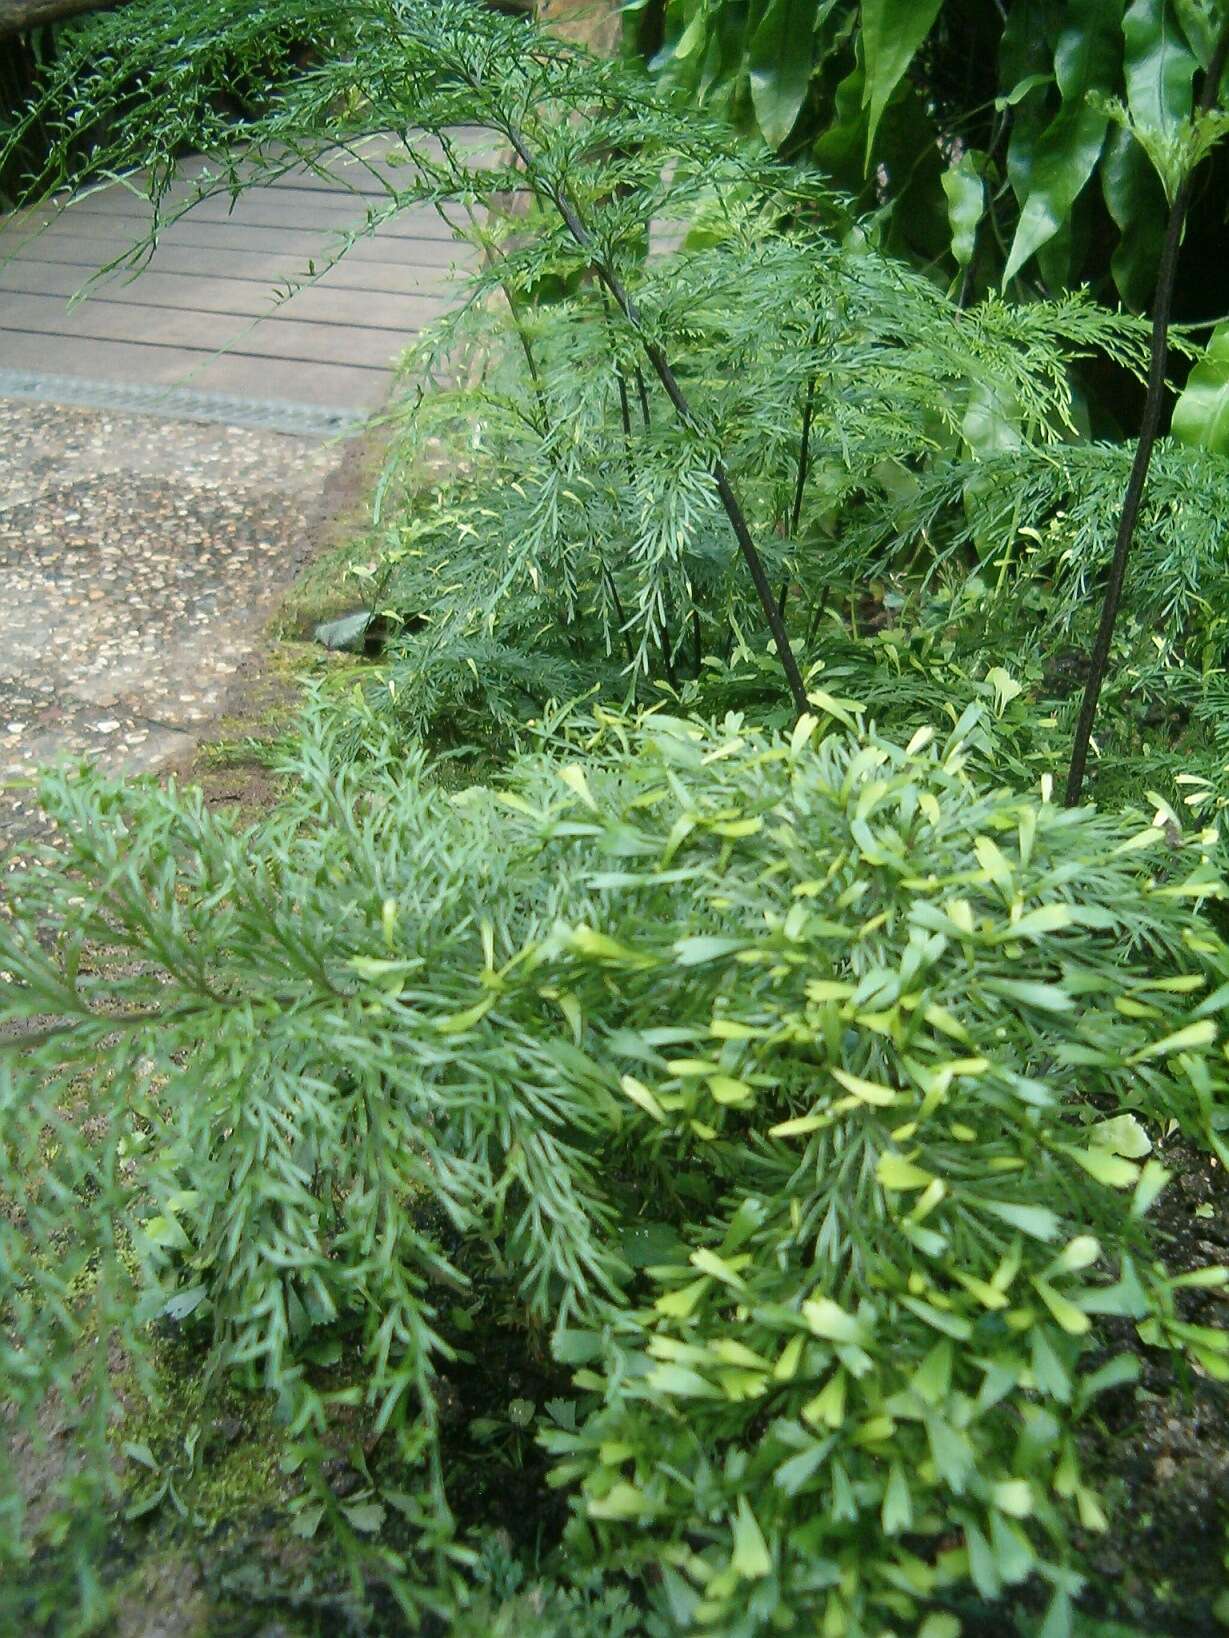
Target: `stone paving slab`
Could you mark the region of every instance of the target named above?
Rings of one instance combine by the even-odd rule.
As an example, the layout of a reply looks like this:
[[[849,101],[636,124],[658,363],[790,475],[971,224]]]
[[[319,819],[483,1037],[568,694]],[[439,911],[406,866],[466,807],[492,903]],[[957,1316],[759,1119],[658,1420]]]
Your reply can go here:
[[[48,337],[11,331],[0,349],[0,367],[63,377],[78,376],[90,382],[116,382],[193,389],[234,396],[371,411],[379,408],[386,396],[388,376],[385,371],[279,359],[276,369],[259,357],[227,354],[217,357],[207,350],[180,347],[152,347],[100,339],[60,338],[61,345],[52,348]],[[6,483],[7,452],[0,451],[0,492]],[[56,386],[52,396],[64,397]]]
[[[42,372],[0,369],[0,397],[89,408],[175,420],[191,420],[327,440],[351,437],[362,431],[366,418],[359,412],[328,405],[298,404],[175,387],[90,381],[82,378],[50,376]]]

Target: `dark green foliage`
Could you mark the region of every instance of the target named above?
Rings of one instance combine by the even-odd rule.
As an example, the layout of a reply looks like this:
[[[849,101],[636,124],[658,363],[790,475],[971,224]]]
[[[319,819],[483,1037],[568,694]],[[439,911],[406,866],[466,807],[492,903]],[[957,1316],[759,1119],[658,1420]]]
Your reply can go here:
[[[851,574],[886,575],[898,562],[924,559],[927,575],[950,585],[976,575],[989,600],[1023,634],[1029,630],[1053,644],[1087,632],[1095,619],[1097,589],[1111,553],[1118,509],[1131,458],[1129,445],[1063,444],[1048,448],[1015,447],[971,461],[954,461],[920,479],[904,503],[878,507],[842,538]],[[1225,579],[1229,553],[1224,506],[1226,468],[1223,459],[1168,443],[1156,451],[1136,538],[1130,581],[1130,606],[1137,619],[1202,668],[1218,666],[1227,643],[1222,612],[1229,594]],[[1046,595],[1032,608],[1024,595],[1030,585],[1044,585]]]
[[[924,265],[941,264],[954,292],[975,293],[1006,285],[1056,294],[1084,283],[1141,311],[1151,304],[1168,204],[1156,169],[1190,125],[1201,71],[1209,66],[1221,18],[1212,0],[1084,0],[1067,5],[1021,0],[1006,8],[976,0],[719,0],[645,0],[629,9],[628,45],[648,58],[656,78],[798,161],[813,164],[875,216],[884,247]],[[1179,310],[1192,317],[1225,309],[1207,287],[1225,288],[1211,223],[1195,230],[1196,245]],[[1223,191],[1226,165],[1221,159],[1212,193]]]
[[[521,338],[500,341],[507,320],[473,313],[432,337],[410,360],[417,372],[456,354],[460,338],[481,342],[479,382],[414,401],[393,457],[413,477],[442,443],[466,471],[465,485],[431,502],[393,506],[379,592],[393,616],[427,622],[408,639],[392,670],[403,708],[417,723],[432,720],[422,690],[448,660],[459,675],[483,637],[530,650],[540,665],[555,657],[555,697],[566,697],[607,674],[682,683],[736,631],[754,635],[760,616],[707,475],[704,450],[689,447],[654,393],[653,421],[623,426],[611,328],[596,293],[523,316]],[[931,285],[861,249],[837,250],[822,239],[766,229],[761,211],[746,211],[715,247],[679,252],[646,270],[636,284],[637,300],[664,335],[733,477],[773,578],[794,588],[791,613],[800,646],[831,595],[866,576],[864,564],[844,559],[852,520],[873,503],[871,531],[883,533],[879,513],[915,485],[915,471],[938,470],[992,438],[1046,436],[1068,409],[1060,360],[1098,346],[1137,359],[1137,334],[1077,300],[1023,309],[988,303],[953,325],[954,310]],[[802,419],[807,403],[807,466],[798,487]],[[521,340],[533,348],[535,374],[525,375]],[[777,321],[766,337],[760,315],[771,308]],[[624,354],[622,379],[632,381],[634,358]]]

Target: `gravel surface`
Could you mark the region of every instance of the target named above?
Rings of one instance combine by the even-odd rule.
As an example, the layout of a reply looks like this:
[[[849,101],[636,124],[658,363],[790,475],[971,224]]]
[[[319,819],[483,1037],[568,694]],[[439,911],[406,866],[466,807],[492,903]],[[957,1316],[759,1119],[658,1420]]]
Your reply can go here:
[[[41,764],[61,758],[89,760],[111,771],[146,772],[185,761],[222,709],[235,672],[255,647],[280,595],[311,555],[326,484],[346,462],[348,446],[270,432],[0,399],[0,859],[17,843],[45,830],[29,780]]]

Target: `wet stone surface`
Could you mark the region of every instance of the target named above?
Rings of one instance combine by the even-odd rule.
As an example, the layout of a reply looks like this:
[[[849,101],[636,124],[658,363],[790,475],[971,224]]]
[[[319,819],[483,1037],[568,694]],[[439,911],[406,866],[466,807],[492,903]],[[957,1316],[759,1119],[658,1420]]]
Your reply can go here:
[[[47,830],[28,780],[48,761],[86,759],[111,772],[148,772],[185,762],[220,713],[238,668],[253,651],[281,593],[311,555],[326,482],[346,458],[347,446],[271,432],[0,399],[0,862],[21,842]]]

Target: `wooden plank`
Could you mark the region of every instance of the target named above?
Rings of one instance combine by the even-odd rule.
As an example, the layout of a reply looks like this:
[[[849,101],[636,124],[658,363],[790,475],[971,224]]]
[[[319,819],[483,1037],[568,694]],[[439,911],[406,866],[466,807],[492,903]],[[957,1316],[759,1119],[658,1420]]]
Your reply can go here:
[[[413,291],[416,295],[440,301],[456,300],[461,286],[443,270],[412,268],[400,263],[355,262],[345,259],[318,276],[314,286],[389,292]],[[98,241],[81,243],[63,242],[51,246],[40,236],[13,251],[0,234],[0,264],[11,254],[11,265],[52,260],[61,265],[79,270],[79,284],[83,284],[115,250],[115,246],[100,245]],[[211,263],[211,275],[227,281],[235,279],[259,283],[270,289],[306,280],[306,262],[298,256],[234,253],[224,262]],[[198,249],[160,245],[149,265],[149,271],[201,275],[203,259]],[[128,284],[133,275],[124,273],[111,276],[97,288],[106,290]]]
[[[241,196],[234,205],[224,196],[209,197],[194,206],[176,221],[187,223],[205,222],[277,230],[317,230],[335,234],[362,225],[369,205],[379,213],[380,205],[366,198],[350,198],[338,191],[265,187]],[[67,207],[43,206],[15,214],[5,223],[8,231],[48,226],[55,221],[76,221],[85,216],[116,218],[139,225],[134,231],[146,232],[153,215],[142,200],[123,189],[87,194]],[[380,222],[377,231],[381,237],[455,244],[458,235],[430,206],[410,205],[388,220]],[[188,189],[175,190],[163,210],[173,209],[191,196]],[[461,211],[458,219],[463,227],[466,219]]]
[[[87,304],[101,302],[164,307],[185,313],[206,312],[228,314],[238,319],[275,317],[346,327],[374,328],[409,334],[415,333],[440,316],[447,305],[446,298],[415,293],[354,291],[333,287],[307,287],[273,310],[274,294],[267,282],[150,271],[130,283],[107,282],[87,299]],[[81,268],[54,263],[17,260],[0,267],[0,292],[66,298],[75,295],[82,285]]]
[[[407,142],[398,134],[389,132],[356,138],[348,148],[322,148],[317,157],[319,165],[347,178],[358,177],[374,182],[370,172],[386,177],[395,184],[407,174]],[[457,126],[449,129],[448,136],[452,149],[472,166],[505,158],[510,152],[506,139],[499,133],[477,126]],[[419,154],[428,161],[437,162],[443,158],[443,145],[435,134],[412,130],[407,133],[409,155]],[[295,160],[283,149],[280,156],[291,161],[285,174],[294,178],[301,176],[318,177],[319,173],[306,163]],[[207,157],[198,157],[185,162],[203,168],[209,164]],[[276,159],[279,151],[271,148],[264,150],[268,157]]]
[[[87,195],[66,212],[47,209],[0,222],[0,367],[119,384],[184,386],[263,401],[279,400],[362,411],[379,405],[388,389],[395,360],[422,327],[463,296],[463,269],[478,257],[429,207],[410,207],[329,265],[339,246],[338,230],[360,225],[363,211],[386,199],[376,179],[345,160],[348,172],[372,184],[357,193],[297,165],[274,185],[254,187],[231,212],[222,196],[205,201],[160,234],[158,244],[139,266],[91,283],[89,298],[70,310],[66,302],[107,262],[129,253],[148,229],[149,210],[141,198],[119,184]],[[207,160],[189,160],[176,192],[182,199]],[[375,165],[391,143],[370,145]],[[309,278],[309,261],[327,270]]]
[[[126,241],[93,239],[52,241],[41,237],[21,246],[10,258],[9,248],[0,237],[0,262],[52,261],[81,268],[83,282],[114,262],[118,263],[99,282],[134,280],[148,271],[180,271],[221,279],[266,279],[270,287],[280,289],[327,283],[345,287],[409,291],[455,297],[462,287],[460,270],[351,258],[332,263],[323,257],[279,256],[257,250],[247,251],[231,247],[210,255],[208,246],[160,246],[154,255],[133,266],[118,259],[130,248]]]
[[[336,235],[307,228],[264,229],[223,222],[195,222],[188,217],[161,230],[157,244],[219,253],[260,251],[317,260],[337,253],[341,245]],[[148,221],[134,214],[106,213],[92,214],[68,211],[34,234],[15,228],[0,235],[0,246],[29,244],[38,240],[65,240],[117,247],[103,253],[111,257],[126,245],[140,243],[148,229]],[[407,267],[445,268],[474,264],[476,251],[457,241],[402,239],[377,232],[359,240],[345,252],[347,258],[396,262]]]
[[[363,219],[368,209],[381,210],[390,203],[386,195],[352,194],[338,187],[313,187],[284,180],[243,193],[232,207],[228,195],[209,195],[190,211],[191,219],[238,220],[250,225],[278,225],[291,221],[328,226],[344,226]],[[444,203],[442,213],[429,204],[409,201],[381,229],[399,236],[452,241],[458,229],[466,229],[469,219],[464,207]],[[193,197],[191,188],[176,183],[167,196],[173,204]],[[72,209],[93,208],[105,195],[89,195]]]
[[[259,401],[280,401],[361,410],[376,409],[383,401],[390,377],[387,372],[330,364],[229,355],[218,358],[181,348],[144,346],[114,341],[36,335],[0,330],[0,366],[102,382],[126,382],[183,387],[230,394]]]
[[[403,162],[389,163],[388,154],[403,152],[400,139],[390,136],[358,139],[352,150],[322,149],[318,157],[319,169],[271,146],[267,151],[267,164],[287,163],[281,174],[257,184],[257,190],[285,186],[332,193],[341,198],[351,195],[387,198],[387,184],[395,188],[404,186],[411,169]],[[507,144],[495,134],[474,128],[455,128],[450,134],[454,149],[473,165],[490,162],[507,153]],[[209,155],[189,155],[179,162],[178,173],[187,183],[209,172],[218,177],[221,173],[219,157]],[[429,161],[440,162],[444,153],[438,138],[416,132],[411,147]],[[129,174],[131,185],[139,192],[144,192],[145,172],[137,170]],[[262,168],[256,163],[246,164],[241,158],[238,165],[239,175],[252,175]]]
[[[194,312],[135,304],[86,302],[69,312],[61,299],[49,296],[14,294],[6,298],[0,318],[4,331],[176,347],[211,354],[225,349],[236,354],[326,363],[339,362],[379,370],[388,369],[406,342],[403,331],[332,326],[273,317],[250,323],[227,314]]]
[[[270,188],[285,185],[347,197],[382,199],[387,197],[388,185],[396,187],[405,180],[404,167],[383,164],[378,158],[369,166],[346,154],[321,155],[321,168],[317,169],[305,162],[291,161],[279,176],[257,182],[257,187]],[[178,168],[180,177],[192,181],[208,173],[216,176],[221,173],[218,161],[207,156],[194,156],[183,160]],[[241,176],[259,175],[267,168],[257,163],[247,164],[241,162],[238,168]],[[133,182],[140,187],[144,179],[141,173],[134,173]],[[443,154],[438,148],[429,156],[438,160]],[[279,160],[274,154],[271,161],[275,167]]]

